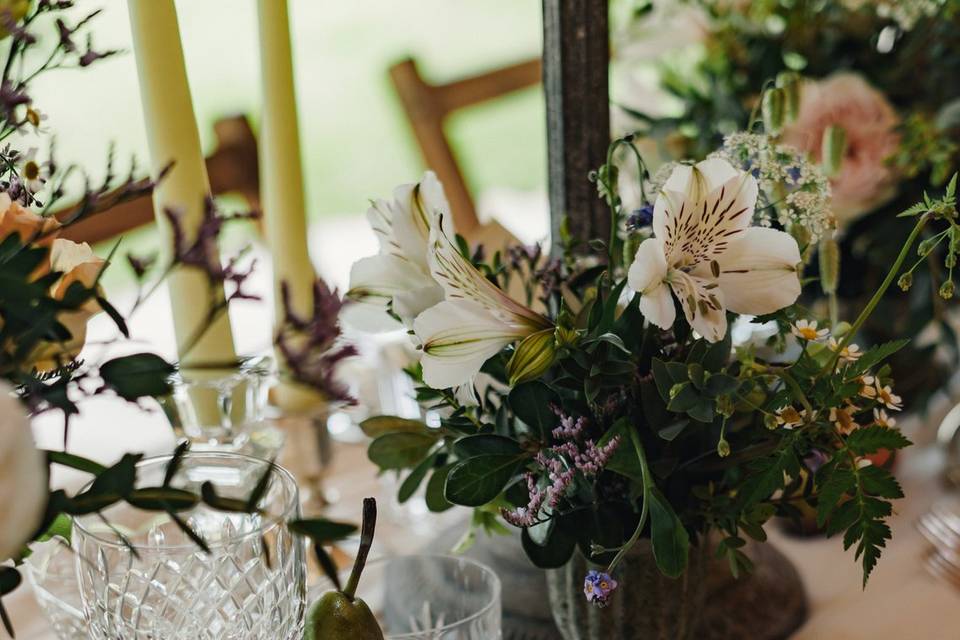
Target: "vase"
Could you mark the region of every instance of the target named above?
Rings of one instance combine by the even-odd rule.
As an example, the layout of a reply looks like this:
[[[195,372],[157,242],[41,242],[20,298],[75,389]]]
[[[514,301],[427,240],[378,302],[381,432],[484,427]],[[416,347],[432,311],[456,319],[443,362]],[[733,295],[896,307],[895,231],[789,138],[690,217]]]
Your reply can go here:
[[[649,540],[639,540],[628,553],[613,575],[618,584],[606,607],[601,608],[587,601],[583,591],[585,574],[592,569],[601,571],[605,568],[590,562],[578,551],[564,567],[546,572],[548,592],[555,622],[564,640],[683,640],[697,638],[706,599],[706,576],[708,567],[709,545],[691,548],[687,570],[681,577],[674,579],[664,576],[657,568]]]

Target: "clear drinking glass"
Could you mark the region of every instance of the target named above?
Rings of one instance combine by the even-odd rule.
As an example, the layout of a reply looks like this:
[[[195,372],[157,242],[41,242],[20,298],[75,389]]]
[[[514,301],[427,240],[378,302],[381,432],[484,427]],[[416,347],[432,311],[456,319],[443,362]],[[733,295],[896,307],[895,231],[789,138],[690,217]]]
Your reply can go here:
[[[174,380],[173,406],[169,407],[170,419],[178,433],[192,442],[194,449],[229,450],[248,453],[252,429],[263,423],[270,387],[274,380],[273,361],[269,358],[255,358],[245,361],[238,369],[190,369],[179,372]]]
[[[26,575],[43,615],[59,640],[84,640],[88,638],[87,627],[82,608],[82,603],[77,583],[75,555],[64,540],[61,538],[31,545],[31,554],[24,563]]]
[[[272,466],[269,487],[259,507],[262,514],[224,513],[201,505],[180,515],[208,543],[210,554],[198,548],[166,514],[139,510],[128,505],[117,505],[103,512],[104,520],[94,514],[75,519],[73,542],[77,555],[77,571],[84,612],[88,620],[90,638],[102,640],[301,640],[305,607],[305,550],[303,542],[292,535],[284,523],[300,513],[298,490],[293,477],[283,468]],[[212,482],[220,496],[246,500],[271,463],[230,452],[193,452],[186,455],[170,486],[199,492],[203,483]],[[170,457],[145,459],[138,467],[138,487],[161,486]]]
[[[436,555],[412,555],[377,559],[367,562],[357,595],[367,603],[377,618],[387,640],[496,640],[501,638],[501,585],[498,577],[489,567],[466,558]],[[331,587],[327,582],[311,590],[312,601],[317,599]]]

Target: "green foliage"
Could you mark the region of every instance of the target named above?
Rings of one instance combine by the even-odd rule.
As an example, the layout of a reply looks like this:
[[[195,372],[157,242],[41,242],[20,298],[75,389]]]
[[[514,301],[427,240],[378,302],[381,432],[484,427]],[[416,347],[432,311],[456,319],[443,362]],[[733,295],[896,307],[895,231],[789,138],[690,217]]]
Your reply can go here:
[[[120,397],[132,402],[144,397],[159,397],[169,394],[172,390],[170,377],[176,369],[160,357],[150,353],[140,353],[111,359],[100,366],[100,373],[105,388],[115,391]]]

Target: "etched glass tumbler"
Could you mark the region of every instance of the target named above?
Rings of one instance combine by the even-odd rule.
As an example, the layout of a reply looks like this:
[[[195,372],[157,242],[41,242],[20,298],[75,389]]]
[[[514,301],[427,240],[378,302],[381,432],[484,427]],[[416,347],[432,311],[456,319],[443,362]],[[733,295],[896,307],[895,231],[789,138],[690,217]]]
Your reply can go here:
[[[178,515],[207,542],[209,553],[199,548],[168,515],[119,504],[103,512],[103,519],[94,514],[75,520],[73,542],[77,557],[77,575],[90,637],[99,640],[298,640],[302,637],[306,595],[305,545],[291,534],[285,523],[300,514],[296,482],[286,470],[259,459],[228,452],[196,452],[185,455],[169,486],[199,492],[203,483],[211,482],[220,496],[244,500],[251,494],[262,476],[270,468],[270,483],[257,514],[222,513],[202,505]],[[138,467],[138,487],[162,486],[170,457],[145,459]]]

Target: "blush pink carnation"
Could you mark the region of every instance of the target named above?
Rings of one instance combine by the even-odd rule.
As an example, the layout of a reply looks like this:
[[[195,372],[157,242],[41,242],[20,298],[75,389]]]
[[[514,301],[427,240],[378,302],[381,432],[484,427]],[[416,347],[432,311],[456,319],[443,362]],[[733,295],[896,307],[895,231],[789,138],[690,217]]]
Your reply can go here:
[[[857,217],[879,206],[894,195],[896,184],[896,174],[886,161],[898,148],[901,139],[896,128],[899,121],[897,114],[884,95],[872,87],[859,75],[847,72],[839,72],[819,81],[809,81],[804,84],[797,120],[786,127],[783,133],[783,142],[809,154],[816,162],[821,160],[821,144],[824,131],[830,124],[842,127],[846,134],[846,150],[839,171],[831,179],[833,211],[841,228]]]

